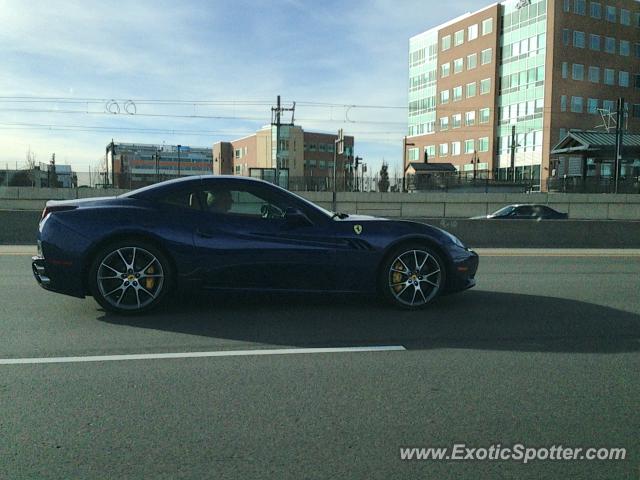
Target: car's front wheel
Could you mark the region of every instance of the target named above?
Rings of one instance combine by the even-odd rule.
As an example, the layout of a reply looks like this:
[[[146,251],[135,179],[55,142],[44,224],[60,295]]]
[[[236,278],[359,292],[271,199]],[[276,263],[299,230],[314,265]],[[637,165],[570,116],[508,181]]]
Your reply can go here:
[[[440,255],[431,247],[417,243],[401,246],[391,251],[384,261],[380,272],[379,287],[385,298],[394,305],[407,309],[416,309],[424,307],[434,301],[444,289],[446,274],[445,264]]]
[[[89,272],[89,287],[94,298],[106,310],[122,314],[135,314],[145,312],[154,308],[164,299],[170,288],[172,271],[170,263],[164,254],[156,247],[146,242],[135,240],[128,240],[115,242],[101,249],[95,256]]]

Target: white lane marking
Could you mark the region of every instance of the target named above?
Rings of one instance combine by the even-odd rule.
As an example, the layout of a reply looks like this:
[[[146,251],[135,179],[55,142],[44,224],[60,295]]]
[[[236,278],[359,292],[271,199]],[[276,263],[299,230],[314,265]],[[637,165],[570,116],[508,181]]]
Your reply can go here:
[[[64,357],[22,358],[16,358],[0,359],[0,365],[31,364],[63,363],[99,362],[112,361],[135,360],[166,359],[245,356],[276,355],[305,354],[371,352],[394,351],[406,351],[404,346],[369,346],[367,347],[347,347],[280,349],[215,351],[205,352],[189,352],[146,354],[135,354],[92,356]]]

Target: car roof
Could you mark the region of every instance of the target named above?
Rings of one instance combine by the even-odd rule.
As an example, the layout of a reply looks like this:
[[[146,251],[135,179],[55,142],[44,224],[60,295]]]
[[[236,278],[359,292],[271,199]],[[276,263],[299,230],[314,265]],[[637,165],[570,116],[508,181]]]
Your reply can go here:
[[[200,183],[205,180],[218,180],[222,182],[247,183],[266,185],[277,186],[269,182],[256,178],[232,175],[196,175],[192,176],[182,177],[157,183],[134,190],[121,195],[119,197],[135,197],[139,198],[148,197],[153,197],[162,192],[172,190],[180,186],[192,183]]]

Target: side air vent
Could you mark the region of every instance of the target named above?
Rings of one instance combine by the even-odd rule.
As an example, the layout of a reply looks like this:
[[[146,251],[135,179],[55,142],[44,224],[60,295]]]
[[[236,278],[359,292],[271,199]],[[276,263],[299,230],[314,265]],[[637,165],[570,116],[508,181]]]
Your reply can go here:
[[[357,239],[348,239],[347,242],[348,246],[352,249],[357,250],[372,250],[372,249],[371,245],[367,242],[363,240]]]

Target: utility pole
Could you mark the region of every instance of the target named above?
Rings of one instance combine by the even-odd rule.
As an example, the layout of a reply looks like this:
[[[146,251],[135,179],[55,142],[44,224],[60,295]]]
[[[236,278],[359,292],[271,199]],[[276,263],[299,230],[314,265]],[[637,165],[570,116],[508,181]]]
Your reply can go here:
[[[294,126],[295,110],[295,102],[293,102],[292,107],[282,107],[280,94],[277,97],[277,106],[271,108],[272,118],[271,123],[272,129],[274,126],[276,130],[275,167],[275,176],[276,184],[280,186],[280,171],[281,167],[280,160],[280,146],[281,126]],[[291,121],[288,123],[282,123],[282,113],[291,111]]]
[[[156,179],[156,183],[157,183],[161,180],[159,180],[160,173],[159,169],[160,155],[158,150],[157,149],[154,156],[155,160]]]
[[[343,129],[339,129],[338,134],[338,138],[334,141],[333,158],[333,177],[332,200],[332,208],[335,213],[337,210],[337,156],[338,154],[342,155],[344,152],[344,134]]]
[[[473,166],[473,179],[475,182],[477,175],[477,169],[478,159],[477,152],[475,149],[474,152],[471,162]]]
[[[616,134],[615,153],[614,166],[615,170],[614,177],[614,191],[617,195],[619,192],[619,182],[620,178],[622,157],[623,139],[624,106],[624,98],[620,97],[618,101],[616,116]]]
[[[411,142],[412,143],[407,143],[407,136],[405,136],[403,140],[403,189],[402,187],[403,192],[408,190],[407,189],[406,182],[406,178],[405,174],[407,166],[407,147],[410,146],[415,146],[415,143]]]
[[[516,127],[514,124],[512,127],[511,141],[510,164],[513,182],[515,183],[516,178],[515,167],[515,163],[516,141]]]
[[[178,155],[178,170],[177,172],[179,178],[181,175],[181,157],[180,159],[181,144],[177,145]]]

